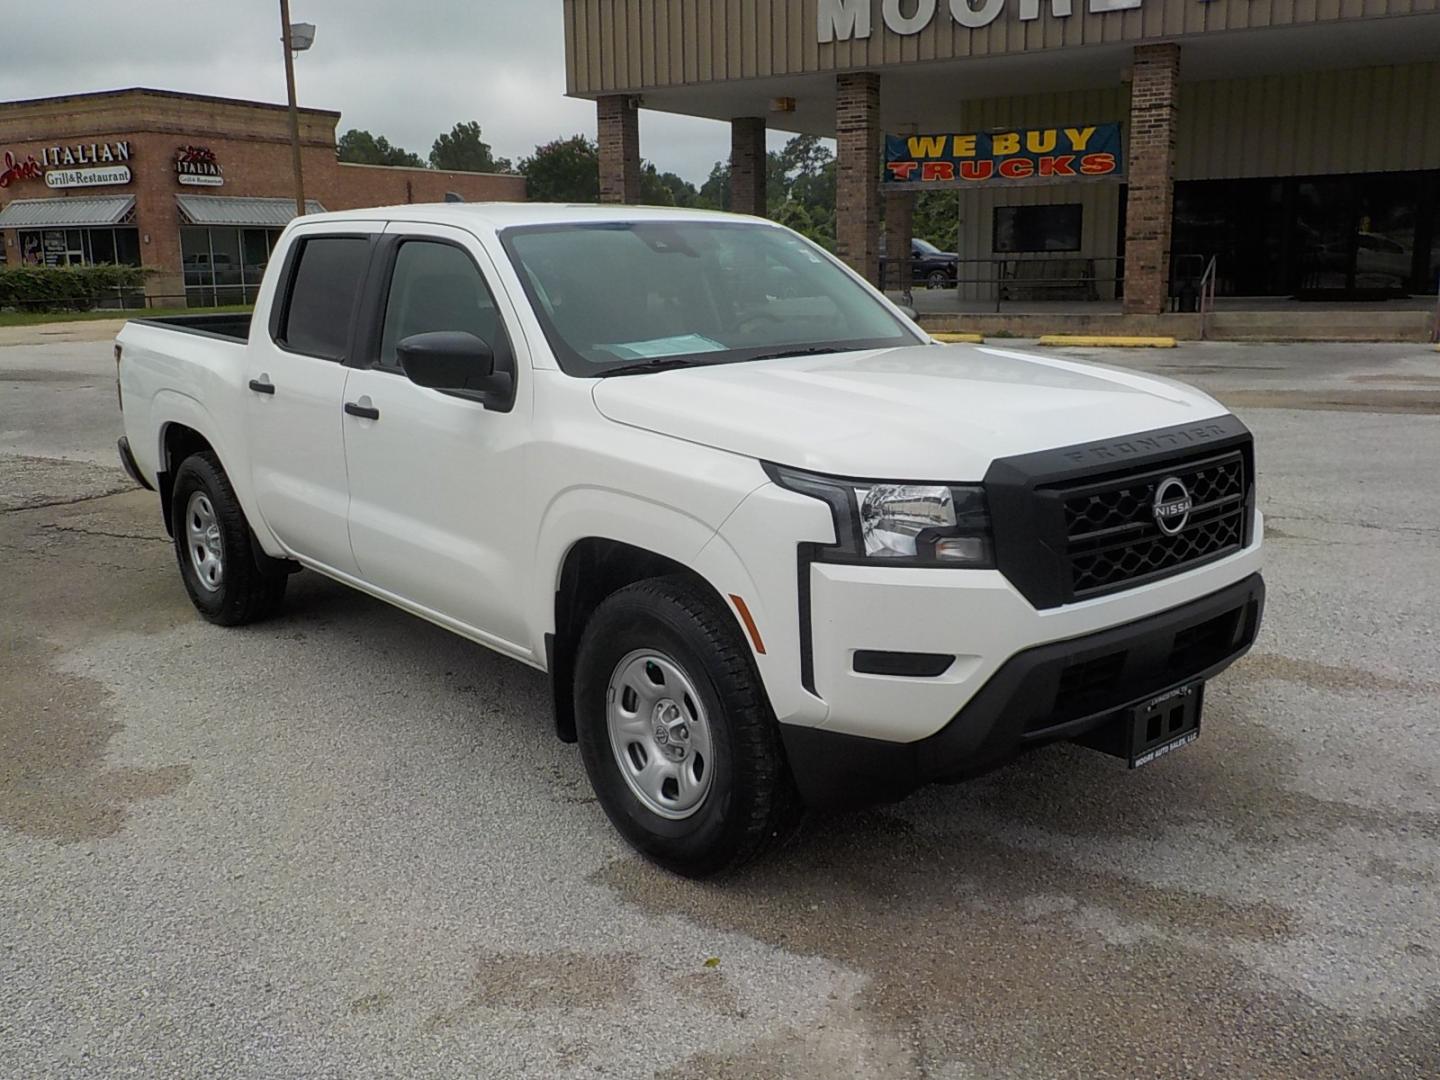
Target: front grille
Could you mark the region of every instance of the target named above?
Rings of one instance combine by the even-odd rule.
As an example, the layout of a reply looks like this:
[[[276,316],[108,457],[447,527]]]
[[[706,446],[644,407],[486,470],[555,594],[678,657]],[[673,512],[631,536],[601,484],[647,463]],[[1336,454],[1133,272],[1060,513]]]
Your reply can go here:
[[[1240,549],[1244,545],[1247,502],[1245,458],[1239,451],[1183,462],[1103,481],[1061,486],[1053,489],[1063,501],[1068,566],[1072,598],[1082,599],[1165,576]],[[1186,526],[1174,536],[1165,535],[1153,512],[1157,488],[1169,477],[1179,477],[1191,495],[1192,507]]]

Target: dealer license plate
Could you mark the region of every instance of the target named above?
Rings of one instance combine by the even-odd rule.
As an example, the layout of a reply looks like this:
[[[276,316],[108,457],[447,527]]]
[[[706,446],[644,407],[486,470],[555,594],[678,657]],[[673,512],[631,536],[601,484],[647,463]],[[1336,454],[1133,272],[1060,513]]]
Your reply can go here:
[[[1199,737],[1204,684],[1196,683],[1163,694],[1131,710],[1128,715],[1129,748],[1128,753],[1129,766],[1133,769],[1147,765],[1172,752],[1188,745]]]

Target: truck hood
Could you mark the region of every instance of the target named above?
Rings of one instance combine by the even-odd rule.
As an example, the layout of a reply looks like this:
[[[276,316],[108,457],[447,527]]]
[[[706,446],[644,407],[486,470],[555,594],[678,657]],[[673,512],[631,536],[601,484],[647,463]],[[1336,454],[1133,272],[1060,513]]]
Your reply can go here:
[[[598,411],[615,422],[775,463],[823,473],[858,477],[963,481],[982,478],[993,459],[1127,435],[1212,418],[1229,411],[1208,396],[1179,382],[1119,369],[989,346],[920,346],[701,367],[597,380],[593,393]]]

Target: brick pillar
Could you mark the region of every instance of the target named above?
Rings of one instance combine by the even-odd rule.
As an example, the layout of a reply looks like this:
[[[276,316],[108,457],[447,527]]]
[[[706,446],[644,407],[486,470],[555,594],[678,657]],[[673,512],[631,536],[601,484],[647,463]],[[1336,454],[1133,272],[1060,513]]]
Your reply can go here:
[[[1124,311],[1133,314],[1161,314],[1168,305],[1171,235],[1172,229],[1177,108],[1176,98],[1180,59],[1180,46],[1170,43],[1137,46],[1134,51],[1132,91],[1128,133],[1128,199],[1126,213],[1125,286]]]
[[[641,200],[641,181],[637,99],[628,95],[613,95],[597,98],[598,135],[600,168],[600,202],[635,204]]]
[[[145,285],[145,293],[159,306],[185,306],[185,297],[178,208],[168,191],[151,194],[141,191],[136,200],[135,222],[140,242],[141,265],[148,270]],[[288,206],[294,210],[293,196]],[[168,183],[171,178],[164,178],[162,182]]]
[[[902,291],[909,291],[912,285],[912,261],[910,255],[916,194],[903,188],[885,191],[884,214],[885,245],[887,268],[884,284],[886,288]]]
[[[763,216],[767,214],[767,160],[765,119],[757,117],[745,117],[732,120],[731,183],[731,201],[730,210],[736,213]]]
[[[880,195],[881,139],[879,119],[880,97],[880,75],[872,73],[838,74],[836,85],[836,124],[838,151],[836,210],[837,256],[873,283],[879,280]]]

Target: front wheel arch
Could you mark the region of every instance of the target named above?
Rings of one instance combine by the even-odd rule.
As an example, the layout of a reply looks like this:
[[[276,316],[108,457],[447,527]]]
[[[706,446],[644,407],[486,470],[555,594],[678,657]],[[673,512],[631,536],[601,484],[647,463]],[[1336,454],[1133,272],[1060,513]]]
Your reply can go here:
[[[554,602],[554,633],[546,635],[547,667],[551,675],[556,733],[561,742],[575,743],[577,737],[573,698],[574,664],[581,636],[590,617],[605,599],[629,585],[656,578],[680,578],[704,592],[718,607],[728,610],[743,638],[745,630],[730,604],[704,576],[676,560],[641,547],[608,538],[590,537],[579,540],[568,549],[559,573]]]

